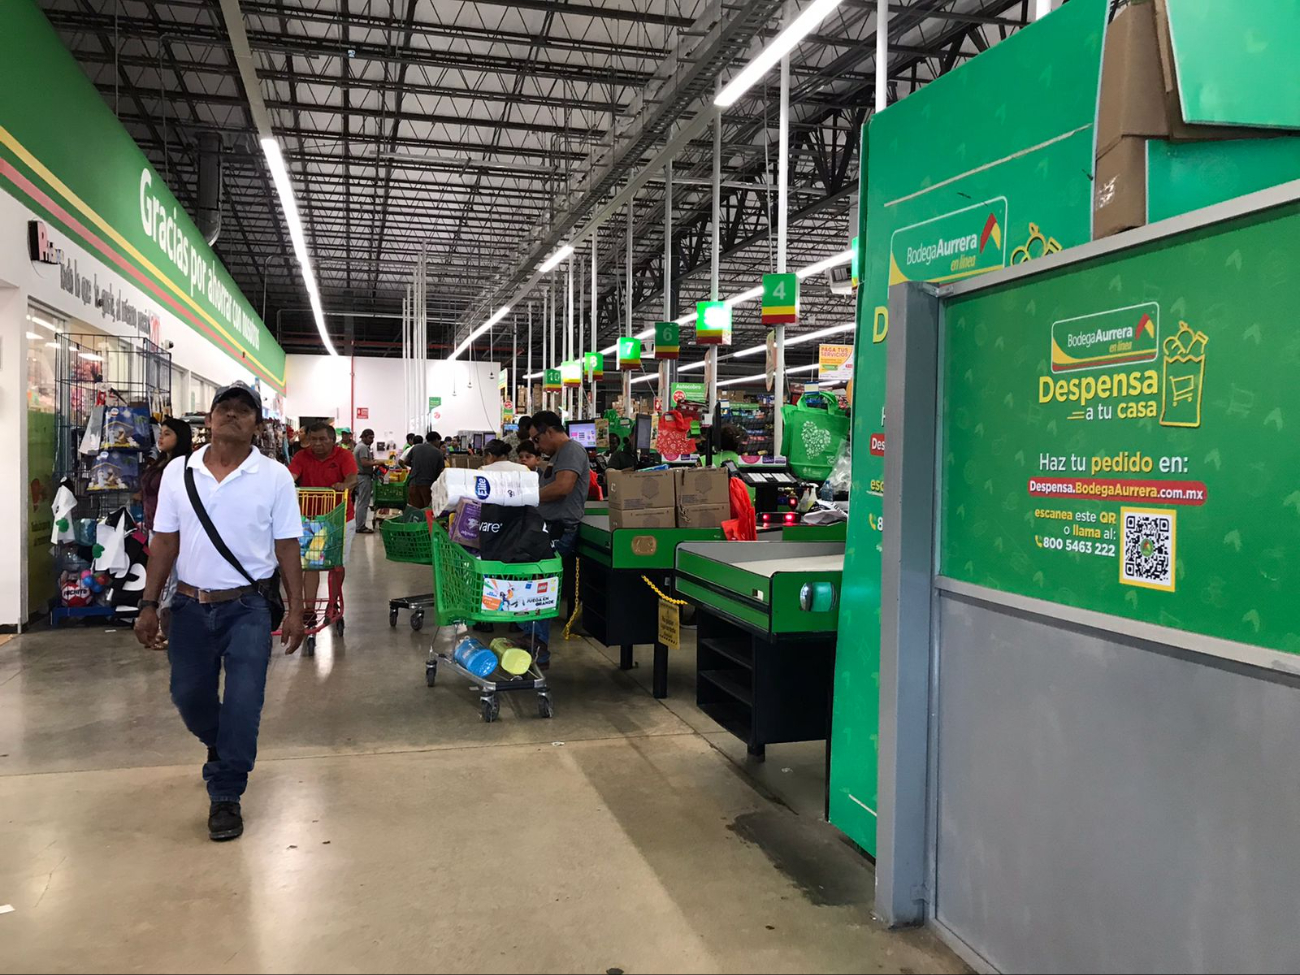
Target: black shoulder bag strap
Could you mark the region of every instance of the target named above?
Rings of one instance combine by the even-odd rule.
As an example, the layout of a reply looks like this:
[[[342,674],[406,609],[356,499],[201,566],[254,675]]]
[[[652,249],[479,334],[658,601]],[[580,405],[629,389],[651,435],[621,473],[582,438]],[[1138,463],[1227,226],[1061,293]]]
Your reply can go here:
[[[184,473],[186,488],[192,506],[209,539],[220,555],[246,579],[267,601],[271,610],[272,628],[278,630],[285,612],[280,583],[280,574],[278,568],[269,580],[255,581],[222,539],[205,508],[198,493],[193,470],[187,464]]]

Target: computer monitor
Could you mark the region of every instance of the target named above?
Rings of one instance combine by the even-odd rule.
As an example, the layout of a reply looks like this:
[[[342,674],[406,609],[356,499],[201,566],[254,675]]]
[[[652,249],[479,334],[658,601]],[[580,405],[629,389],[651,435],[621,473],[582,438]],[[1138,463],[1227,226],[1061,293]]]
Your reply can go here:
[[[477,433],[473,435],[473,448],[480,451],[484,448],[485,442],[485,435],[482,433]]]
[[[651,449],[652,431],[652,419],[650,415],[641,414],[636,417],[634,441],[636,451],[647,451]]]
[[[568,425],[568,435],[586,449],[598,449],[600,445],[597,440],[596,421],[571,421]]]

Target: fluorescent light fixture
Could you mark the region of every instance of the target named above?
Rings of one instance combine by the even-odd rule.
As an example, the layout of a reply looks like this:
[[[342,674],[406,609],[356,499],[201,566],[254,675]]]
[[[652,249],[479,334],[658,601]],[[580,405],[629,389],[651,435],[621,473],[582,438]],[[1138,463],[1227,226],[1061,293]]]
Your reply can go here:
[[[702,360],[688,365],[680,366],[678,370],[679,373],[706,368],[707,360]]]
[[[841,325],[833,326],[793,337],[787,337],[785,343],[786,347],[802,344],[833,335],[840,334],[854,330],[856,326],[852,323],[846,323]],[[734,353],[733,358],[739,358],[758,354],[765,351],[766,344],[754,346]]]
[[[328,333],[318,288],[311,263],[303,227],[293,190],[292,182],[279,145],[275,138],[262,138],[261,143],[276,189],[317,327],[325,349],[330,356],[338,355]]]
[[[448,361],[454,360],[471,345],[471,343],[499,322],[512,311],[512,307],[507,305],[499,309],[485,322],[472,332],[451,354]]]
[[[718,383],[719,387],[739,384],[749,382],[754,382],[766,379],[766,373],[760,373],[749,376],[743,377],[723,381]],[[815,370],[819,368],[819,364],[814,363],[809,365],[786,370],[786,376]]]
[[[27,340],[38,341],[43,337],[38,333],[30,331],[25,332]]]
[[[831,257],[815,263],[797,271],[797,277],[801,280],[828,270],[833,267],[851,263],[853,256],[853,251],[849,249]]]
[[[760,285],[734,296],[726,299],[725,303],[730,306],[750,301],[756,298],[762,298],[764,288]]]
[[[526,381],[529,380],[539,378],[544,378],[545,372],[544,370],[542,371],[535,372],[524,377]]]
[[[539,270],[544,274],[553,270],[574,253],[574,247],[570,245],[564,245],[543,263]]]
[[[715,105],[721,108],[730,107],[769,70],[787,54],[834,10],[843,0],[815,0],[792,22],[716,96]]]
[[[645,382],[657,382],[659,378],[658,373],[651,373],[632,380],[632,384],[635,384]]]
[[[59,348],[62,344],[58,341],[46,341],[46,347]]]
[[[103,361],[103,357],[97,354],[88,352],[79,352],[78,354],[80,358],[85,359],[90,361],[101,362]]]
[[[635,334],[633,337],[640,339],[644,339],[654,335],[654,328],[652,327]],[[601,354],[609,354],[617,352],[618,347],[617,342],[606,348],[601,350]],[[643,355],[645,354],[643,349]],[[681,323],[679,319],[679,324]]]

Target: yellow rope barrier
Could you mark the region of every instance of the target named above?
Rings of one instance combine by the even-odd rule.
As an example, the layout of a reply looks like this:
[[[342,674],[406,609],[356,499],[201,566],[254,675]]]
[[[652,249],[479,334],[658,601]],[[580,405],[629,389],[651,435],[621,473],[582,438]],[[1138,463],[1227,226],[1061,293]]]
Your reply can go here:
[[[672,598],[664,594],[644,573],[641,577],[645,584],[651,588],[661,600],[676,605],[681,606],[688,605],[689,601]]]
[[[580,615],[582,607],[580,595],[580,572],[581,558],[574,558],[575,571],[574,594],[573,598],[574,606],[572,614],[565,625],[563,636],[566,641],[570,639],[573,625]]]

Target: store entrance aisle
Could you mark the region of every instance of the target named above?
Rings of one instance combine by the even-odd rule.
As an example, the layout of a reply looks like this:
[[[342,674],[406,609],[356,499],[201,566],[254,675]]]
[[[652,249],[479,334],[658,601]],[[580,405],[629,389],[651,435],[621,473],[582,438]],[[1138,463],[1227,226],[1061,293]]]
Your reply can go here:
[[[388,596],[429,590],[429,572],[385,562],[378,537],[359,538],[346,591],[350,601],[345,639],[322,638],[316,658],[274,658],[258,763],[245,804],[248,832],[233,844],[208,841],[201,747],[185,732],[168,699],[165,660],[137,647],[129,633],[95,628],[28,633],[0,648],[0,902],[15,908],[0,917],[1,971],[896,971],[960,971],[960,963],[924,933],[889,933],[871,920],[871,866],[826,825],[770,799],[685,718],[685,704],[665,707],[584,640],[558,646],[552,672],[556,719],[538,720],[533,698],[504,701],[499,724],[482,724],[474,691],[446,675],[430,690],[422,678],[428,632],[388,628]],[[675,659],[673,688],[682,702],[691,685],[689,652]]]

